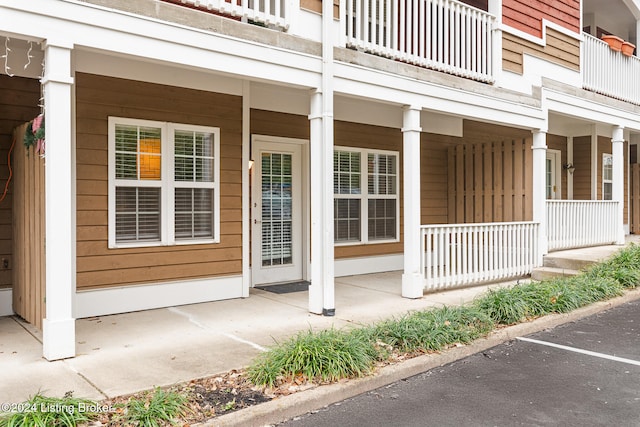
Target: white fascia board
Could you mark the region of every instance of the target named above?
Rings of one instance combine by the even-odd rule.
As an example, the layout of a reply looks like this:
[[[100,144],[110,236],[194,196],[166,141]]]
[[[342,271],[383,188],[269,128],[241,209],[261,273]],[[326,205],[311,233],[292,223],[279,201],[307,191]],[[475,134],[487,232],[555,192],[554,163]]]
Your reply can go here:
[[[550,112],[556,112],[583,120],[621,126],[638,131],[640,131],[640,115],[631,111],[627,111],[588,100],[548,89],[543,89],[543,98],[545,106]]]
[[[3,31],[38,38],[70,41],[79,46],[143,58],[238,75],[250,78],[268,80],[306,87],[318,87],[320,82],[321,64],[320,57],[279,48],[155,19],[74,1],[59,1],[32,0],[20,3],[20,8],[9,6],[7,1],[0,1],[0,8],[3,18]]]
[[[546,127],[546,114],[541,107],[531,106],[490,96],[409,78],[350,64],[336,63],[334,92],[349,96],[353,96],[400,105],[419,105],[425,110],[431,110],[442,113],[471,118],[478,120],[525,128],[536,129]],[[492,86],[487,86],[488,93],[492,90]]]
[[[242,276],[226,276],[217,278],[205,279],[198,279],[175,282],[118,287],[81,291],[75,293],[74,318],[82,318],[129,312],[214,301],[242,297]]]

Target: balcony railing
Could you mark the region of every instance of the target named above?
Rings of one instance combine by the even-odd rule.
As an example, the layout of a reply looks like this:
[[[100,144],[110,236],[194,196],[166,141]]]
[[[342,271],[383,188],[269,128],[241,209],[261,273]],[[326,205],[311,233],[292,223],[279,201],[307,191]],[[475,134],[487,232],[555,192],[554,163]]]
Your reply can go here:
[[[618,207],[618,201],[603,201],[547,200],[547,235],[549,251],[582,247],[613,244],[617,239],[617,232],[620,226],[617,215]]]
[[[495,17],[488,13],[454,0],[345,0],[346,40],[347,46],[400,61],[484,82],[493,82],[492,59],[493,45],[492,29]]]
[[[181,3],[200,9],[204,9],[218,14],[237,18],[244,21],[275,28],[286,30],[289,26],[287,6],[288,0],[180,0]]]
[[[640,58],[633,56],[627,56],[613,50],[604,41],[583,32],[584,41],[583,46],[583,59],[582,63],[583,77],[583,87],[588,90],[631,103],[640,104]]]
[[[432,290],[450,288],[484,282],[501,280],[528,275],[536,265],[536,255],[538,251],[538,223],[528,222],[506,222],[500,223],[437,225],[421,225],[422,261],[422,269],[425,275],[425,290]]]

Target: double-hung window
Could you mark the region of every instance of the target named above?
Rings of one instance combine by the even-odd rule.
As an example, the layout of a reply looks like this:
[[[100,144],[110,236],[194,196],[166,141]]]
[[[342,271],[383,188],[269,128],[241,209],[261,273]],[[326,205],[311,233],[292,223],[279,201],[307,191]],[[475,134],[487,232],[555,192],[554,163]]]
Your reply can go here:
[[[214,243],[219,241],[219,128],[110,117],[109,122],[109,247],[168,245],[187,243]]]
[[[399,234],[398,165],[398,152],[340,147],[334,149],[334,239],[336,243],[368,243],[397,241]]]

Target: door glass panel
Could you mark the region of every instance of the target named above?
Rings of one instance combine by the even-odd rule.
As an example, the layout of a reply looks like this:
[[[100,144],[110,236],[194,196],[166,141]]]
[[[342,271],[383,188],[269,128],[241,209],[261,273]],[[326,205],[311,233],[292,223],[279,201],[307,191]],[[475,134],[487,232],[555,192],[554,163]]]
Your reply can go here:
[[[552,160],[548,158],[546,160],[546,198],[549,199],[553,199],[553,195],[552,164]]]
[[[261,158],[262,180],[262,213],[261,217],[262,223],[262,266],[292,265],[292,154],[280,153],[262,153]]]

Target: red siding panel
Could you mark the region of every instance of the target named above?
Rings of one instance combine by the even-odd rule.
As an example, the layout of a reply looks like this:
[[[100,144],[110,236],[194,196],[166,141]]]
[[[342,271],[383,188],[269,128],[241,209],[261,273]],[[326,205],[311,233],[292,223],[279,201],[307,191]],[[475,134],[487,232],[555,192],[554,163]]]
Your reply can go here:
[[[504,24],[537,37],[542,37],[542,19],[546,19],[576,33],[580,33],[580,4],[579,0],[503,0],[503,22]]]

